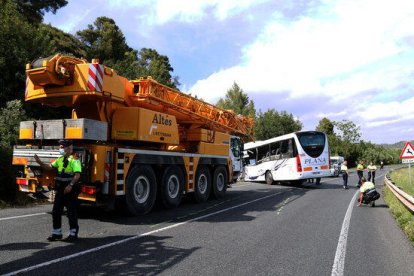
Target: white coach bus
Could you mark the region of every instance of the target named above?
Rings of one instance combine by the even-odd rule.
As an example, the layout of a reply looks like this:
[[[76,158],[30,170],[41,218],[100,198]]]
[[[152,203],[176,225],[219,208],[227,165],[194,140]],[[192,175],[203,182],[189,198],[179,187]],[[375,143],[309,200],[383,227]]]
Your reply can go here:
[[[268,184],[275,182],[289,182],[293,184],[299,184],[308,179],[330,176],[328,140],[326,134],[316,131],[300,131],[273,138],[263,141],[249,142],[244,145],[244,181],[264,181]]]

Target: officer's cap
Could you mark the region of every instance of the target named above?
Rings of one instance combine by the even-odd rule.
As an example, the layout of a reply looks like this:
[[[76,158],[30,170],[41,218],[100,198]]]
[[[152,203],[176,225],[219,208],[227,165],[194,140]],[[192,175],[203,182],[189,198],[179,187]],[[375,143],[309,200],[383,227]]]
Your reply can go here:
[[[72,140],[67,140],[63,139],[58,141],[59,145],[62,145],[64,147],[68,147],[72,145],[73,145],[73,144]]]

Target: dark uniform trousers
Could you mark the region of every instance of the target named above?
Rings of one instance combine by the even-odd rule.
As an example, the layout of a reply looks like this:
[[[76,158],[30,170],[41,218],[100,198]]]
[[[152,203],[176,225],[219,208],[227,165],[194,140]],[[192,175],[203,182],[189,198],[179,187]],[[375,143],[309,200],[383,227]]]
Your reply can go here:
[[[342,174],[343,182],[343,186],[348,187],[348,174],[344,172]]]
[[[358,179],[358,187],[360,187],[362,183],[361,178],[362,180],[363,175],[363,171],[359,170],[357,171]]]
[[[376,172],[374,171],[370,172],[372,171],[368,171],[368,182],[369,180],[370,182],[372,177],[372,182],[375,184],[375,176]]]
[[[79,230],[78,221],[78,196],[80,192],[78,185],[74,185],[70,193],[64,195],[64,191],[67,185],[69,185],[70,181],[61,181],[57,180],[56,183],[57,189],[52,212],[53,224],[53,228],[57,229],[61,228],[62,222],[62,216],[65,205],[67,209],[67,217],[68,215],[70,229],[76,229],[76,236]],[[64,174],[59,174],[60,177]]]

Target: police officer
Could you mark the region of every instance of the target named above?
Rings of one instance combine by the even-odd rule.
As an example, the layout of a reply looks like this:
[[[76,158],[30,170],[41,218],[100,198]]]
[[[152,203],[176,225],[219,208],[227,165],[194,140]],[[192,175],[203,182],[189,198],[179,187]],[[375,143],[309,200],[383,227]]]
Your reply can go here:
[[[358,207],[361,206],[364,201],[364,197],[367,192],[373,189],[375,189],[375,184],[369,181],[365,181],[367,180],[363,177],[361,179],[360,195]],[[374,207],[375,205],[375,200],[371,201],[371,206]]]
[[[375,185],[375,176],[377,168],[373,163],[374,162],[370,162],[370,165],[367,166],[368,172],[368,181],[372,181]]]
[[[362,183],[361,180],[362,176],[363,177],[364,166],[364,162],[362,159],[357,166],[358,183],[357,186],[360,187]]]
[[[72,154],[73,150],[72,140],[59,140],[59,152],[61,156],[50,165],[42,162],[39,157],[35,154],[34,157],[36,161],[43,169],[48,170],[57,169],[58,174],[56,178],[55,186],[56,192],[52,213],[53,221],[53,228],[52,235],[48,237],[48,241],[54,241],[62,239],[62,231],[61,227],[62,221],[62,217],[64,206],[66,206],[68,215],[70,230],[68,237],[64,240],[69,241],[77,241],[79,228],[78,223],[78,212],[77,214],[78,200],[77,198],[80,191],[80,187],[77,183],[80,177],[81,169],[81,162]]]
[[[344,189],[348,189],[348,181],[349,173],[347,165],[347,161],[346,160],[342,163],[341,167],[343,182],[343,187]]]

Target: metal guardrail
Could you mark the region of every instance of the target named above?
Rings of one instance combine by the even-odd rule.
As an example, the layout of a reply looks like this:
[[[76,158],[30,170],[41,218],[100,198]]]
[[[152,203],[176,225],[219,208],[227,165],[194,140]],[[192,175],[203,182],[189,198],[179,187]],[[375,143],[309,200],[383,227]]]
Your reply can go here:
[[[413,213],[414,213],[414,200],[413,196],[410,195],[405,192],[396,186],[392,181],[389,175],[387,174],[385,178],[385,182],[386,184],[397,198],[401,201],[401,203]]]

